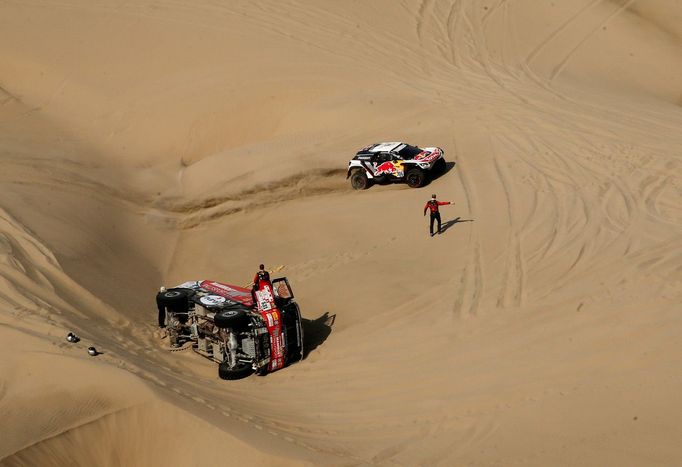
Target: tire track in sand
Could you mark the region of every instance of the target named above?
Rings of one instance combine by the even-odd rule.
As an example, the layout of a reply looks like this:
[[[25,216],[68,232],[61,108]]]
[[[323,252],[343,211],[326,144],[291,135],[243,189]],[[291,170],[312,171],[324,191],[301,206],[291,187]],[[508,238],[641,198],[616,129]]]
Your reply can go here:
[[[480,301],[484,291],[484,277],[481,254],[481,247],[479,237],[476,233],[476,226],[472,225],[467,243],[471,246],[471,252],[468,256],[460,280],[459,288],[453,307],[453,312],[460,317],[472,316],[477,314]],[[474,219],[478,211],[475,191],[469,179],[466,163],[462,159],[462,153],[458,148],[457,142],[453,138],[451,142],[453,148],[455,148],[455,153],[459,155],[458,174],[464,191],[467,210]]]
[[[548,36],[537,45],[524,60],[524,64],[530,66],[531,62],[546,48],[549,43],[554,41],[557,36],[568,29],[570,25],[575,23],[576,20],[588,11],[604,1],[605,0],[594,0],[582,8],[563,23]]]
[[[633,4],[636,0],[628,0],[614,12],[601,22],[579,41],[559,63],[559,64],[555,66],[550,76],[550,82],[553,82],[557,76],[561,73],[568,63],[569,61],[575,54],[594,34],[596,32],[611,21],[611,20],[619,15]]]
[[[513,210],[513,194],[507,170],[497,157],[493,157],[494,165],[504,191],[507,207],[507,212],[509,224],[508,249],[508,254],[502,289],[497,302],[498,307],[521,306],[524,301],[524,285],[526,281],[526,274],[521,241],[519,232],[514,221]],[[492,141],[490,146],[494,148]]]

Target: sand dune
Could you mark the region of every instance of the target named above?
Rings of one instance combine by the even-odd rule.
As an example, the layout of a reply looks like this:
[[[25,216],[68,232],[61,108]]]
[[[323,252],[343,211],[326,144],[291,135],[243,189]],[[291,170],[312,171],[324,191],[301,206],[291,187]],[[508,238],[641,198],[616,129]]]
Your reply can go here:
[[[682,135],[682,8],[676,0],[475,1],[451,0],[348,2],[294,0],[252,2],[176,1],[30,1],[0,3],[0,334],[6,353],[0,364],[0,465],[679,465],[680,305],[682,301],[681,173]],[[171,352],[155,325],[153,296],[158,287],[206,277],[243,285],[262,261],[289,277],[305,317],[309,346],[306,360],[271,375],[227,383],[217,378],[215,365],[187,351]],[[443,147],[452,167],[422,190],[394,184],[354,193],[345,179],[345,163],[358,148],[386,139]],[[443,208],[446,232],[430,239],[420,210],[432,191],[457,204]],[[63,339],[69,329],[84,339],[74,346]],[[104,353],[93,359],[84,350],[94,344]]]

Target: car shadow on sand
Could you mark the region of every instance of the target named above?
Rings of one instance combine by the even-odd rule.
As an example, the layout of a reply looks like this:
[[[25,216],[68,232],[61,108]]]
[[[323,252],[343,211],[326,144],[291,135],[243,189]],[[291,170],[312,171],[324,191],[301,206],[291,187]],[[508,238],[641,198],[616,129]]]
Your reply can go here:
[[[468,222],[472,222],[475,220],[471,219],[461,219],[461,217],[457,217],[454,219],[450,220],[443,223],[440,230],[440,234],[444,233],[450,228],[456,224],[461,223]]]
[[[306,359],[310,352],[314,350],[325,341],[332,331],[332,327],[335,321],[336,315],[330,315],[326,312],[316,319],[313,320],[302,318],[302,324],[304,336],[304,353],[303,358]]]
[[[456,162],[452,161],[448,162],[446,162],[446,164],[445,168],[442,172],[438,174],[434,174],[430,177],[427,177],[427,181],[426,185],[427,185],[436,180],[444,176],[449,172],[456,166]]]

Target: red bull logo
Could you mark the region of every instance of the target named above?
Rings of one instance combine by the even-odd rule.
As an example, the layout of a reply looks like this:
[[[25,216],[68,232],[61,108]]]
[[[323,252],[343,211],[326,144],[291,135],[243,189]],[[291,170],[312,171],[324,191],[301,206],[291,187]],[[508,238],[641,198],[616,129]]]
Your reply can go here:
[[[374,176],[389,175],[395,175],[399,177],[403,176],[404,171],[402,161],[387,161],[377,166]]]

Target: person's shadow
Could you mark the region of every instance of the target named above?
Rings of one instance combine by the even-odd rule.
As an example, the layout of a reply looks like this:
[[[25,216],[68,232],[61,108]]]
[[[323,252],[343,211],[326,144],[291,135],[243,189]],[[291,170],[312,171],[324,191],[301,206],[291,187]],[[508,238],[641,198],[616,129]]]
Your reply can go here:
[[[323,315],[313,320],[302,318],[302,324],[304,336],[303,353],[303,359],[307,358],[308,354],[322,344],[332,332],[332,327],[335,321],[336,315],[331,315],[331,317],[327,311]]]
[[[473,219],[461,219],[461,217],[457,217],[454,219],[450,220],[443,223],[441,227],[440,234],[444,233],[450,228],[456,224],[460,223],[469,222],[473,222]]]

